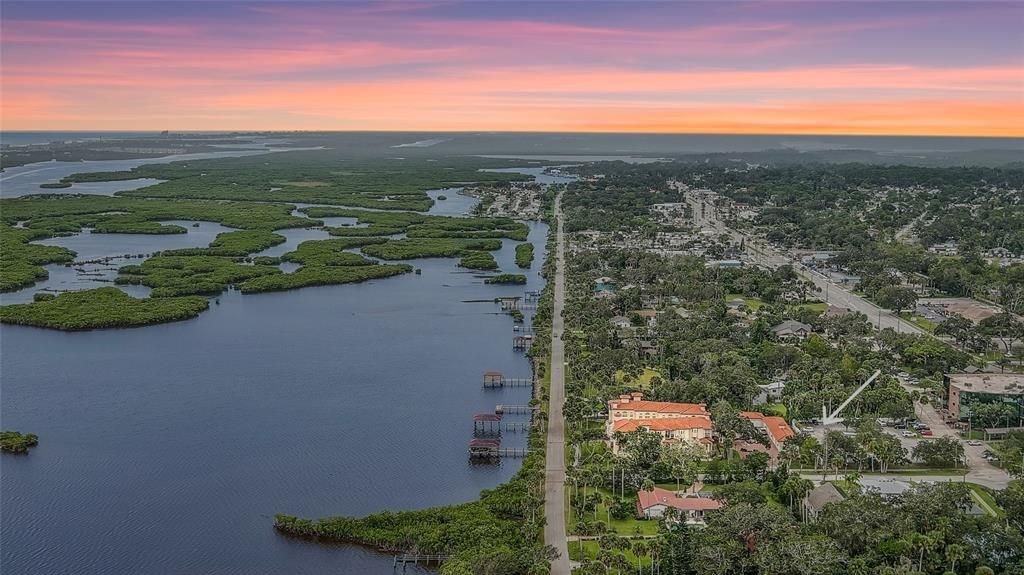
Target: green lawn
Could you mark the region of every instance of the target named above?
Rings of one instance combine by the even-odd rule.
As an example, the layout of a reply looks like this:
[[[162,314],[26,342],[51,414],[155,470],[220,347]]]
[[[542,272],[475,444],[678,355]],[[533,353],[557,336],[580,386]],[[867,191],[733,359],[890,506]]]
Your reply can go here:
[[[657,520],[640,520],[631,516],[625,519],[610,518],[605,505],[602,503],[597,506],[596,519],[606,523],[609,530],[621,535],[653,535],[657,533],[658,524]],[[573,509],[568,508],[567,527],[569,534],[576,534],[575,498],[572,501]],[[611,492],[603,488],[597,488],[598,492],[607,497],[611,497]],[[626,493],[628,499],[635,502],[635,494]],[[566,485],[566,493],[572,489],[571,485]],[[593,492],[594,488],[587,488],[588,494]],[[581,496],[583,492],[582,486],[579,491]],[[594,520],[593,513],[589,519]]]
[[[812,311],[820,313],[825,311],[829,305],[820,301],[815,303],[809,303],[794,305],[790,308],[794,310],[799,309],[803,309]]]
[[[766,415],[771,415],[780,417],[787,418],[787,409],[785,405],[781,403],[765,404],[761,411]]]
[[[996,502],[989,489],[980,485],[972,483],[967,483],[973,494],[986,504],[991,509],[995,512],[997,517],[1005,517],[1005,512]],[[978,504],[984,510],[986,506]]]
[[[930,333],[933,333],[937,325],[935,322],[910,312],[902,312],[898,315],[903,319]]]
[[[750,310],[755,311],[759,310],[763,303],[762,299],[756,298],[750,298],[738,293],[726,294],[725,301],[728,302],[737,299],[742,299]]]
[[[651,379],[656,376],[661,377],[661,373],[654,369],[648,368],[644,368],[643,373],[638,377],[627,382],[624,381],[625,377],[624,371],[620,370],[616,371],[615,376],[614,375],[616,383],[622,385],[624,383],[631,386],[636,386],[645,389],[649,389],[651,385]]]

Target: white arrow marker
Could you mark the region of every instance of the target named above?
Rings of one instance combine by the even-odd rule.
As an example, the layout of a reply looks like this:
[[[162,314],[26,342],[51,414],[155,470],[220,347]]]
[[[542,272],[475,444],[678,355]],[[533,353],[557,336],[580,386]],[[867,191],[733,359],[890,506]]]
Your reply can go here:
[[[824,404],[822,408],[823,416],[822,422],[824,426],[830,425],[843,422],[843,418],[839,416],[840,412],[877,378],[881,373],[880,369],[879,369],[862,384],[831,414],[826,416],[826,410]]]

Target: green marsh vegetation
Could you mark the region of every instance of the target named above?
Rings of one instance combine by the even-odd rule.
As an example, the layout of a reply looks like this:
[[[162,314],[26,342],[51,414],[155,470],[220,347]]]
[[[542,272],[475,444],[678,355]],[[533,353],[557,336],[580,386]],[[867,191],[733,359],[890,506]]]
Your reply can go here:
[[[26,304],[0,306],[0,322],[4,323],[42,327],[69,331],[102,328],[124,328],[189,319],[197,316],[208,308],[207,298],[195,296],[135,299],[113,286],[84,291],[64,293],[50,300]]]
[[[466,268],[480,270],[496,270],[498,265],[493,255],[486,252],[469,252],[460,259],[458,266]]]
[[[281,270],[268,266],[247,265],[239,258],[230,258],[211,256],[178,256],[161,254],[148,259],[141,264],[124,266],[119,269],[119,274],[115,279],[115,283],[122,284],[143,285],[152,288],[151,297],[156,298],[190,295],[212,295],[222,292],[231,285],[254,278],[268,275],[281,274]]]
[[[89,195],[39,195],[0,200],[0,286],[0,291],[8,291],[31,285],[48,277],[43,265],[55,263],[71,263],[76,253],[68,249],[29,243],[35,240],[81,232],[83,228],[91,228],[94,233],[139,233],[146,234],[187,233],[186,229],[177,225],[164,225],[159,221],[172,220],[211,221],[247,230],[262,230],[262,233],[223,234],[215,240],[214,251],[194,252],[242,255],[242,247],[272,246],[281,237],[268,233],[276,229],[317,225],[321,222],[291,215],[294,206],[286,204],[269,204],[249,202],[218,202],[183,200],[141,200]],[[17,222],[23,222],[24,227],[14,227]]]
[[[0,451],[22,454],[28,453],[29,449],[38,445],[38,437],[34,434],[29,433],[25,434],[15,431],[2,431],[0,434]]]
[[[527,284],[527,277],[523,274],[500,274],[485,279],[485,284]]]
[[[213,256],[244,257],[251,253],[262,251],[285,242],[286,238],[278,234],[265,230],[242,230],[238,231],[219,233],[207,248],[188,248],[164,251],[161,255],[172,256],[204,255]]]
[[[515,253],[515,261],[517,266],[525,269],[531,267],[534,256],[534,245],[531,243],[524,243],[516,246]]]
[[[370,238],[350,238],[323,240],[310,240],[300,243],[296,250],[287,253],[280,257],[281,261],[285,261],[308,265],[328,266],[365,265],[372,262],[355,253],[343,251],[350,248],[385,243],[387,239],[372,237]]]
[[[363,260],[347,265],[304,266],[290,274],[270,274],[248,280],[238,285],[241,293],[254,293],[294,289],[303,287],[354,283],[394,276],[411,272],[413,268],[406,264],[377,264],[368,261],[355,254],[347,254]]]
[[[63,247],[49,246],[29,243],[30,241],[50,237],[49,233],[5,226],[0,228],[0,291],[9,291],[29,286],[48,277],[48,272],[41,266],[53,263],[69,263],[74,260],[74,252]]]
[[[426,211],[433,203],[425,191],[467,182],[525,180],[530,177],[520,174],[480,172],[480,168],[510,165],[514,162],[473,157],[409,158],[400,161],[390,158],[342,157],[334,150],[286,152],[266,155],[173,162],[168,164],[149,164],[127,171],[74,174],[63,179],[66,183],[152,178],[166,181],[152,186],[118,193],[122,197],[217,199],[248,201],[296,202],[364,207],[388,210]]]
[[[356,209],[321,207],[313,207],[300,210],[312,218],[337,217],[350,217],[357,218],[357,222],[367,227],[326,227],[331,235],[344,236],[389,235],[404,233],[411,238],[506,238],[522,241],[526,239],[529,229],[526,225],[508,218],[471,218],[439,216],[405,212],[376,212]]]
[[[387,260],[401,260],[434,257],[462,257],[474,251],[491,251],[500,249],[502,244],[501,240],[495,239],[485,239],[481,240],[452,238],[417,238],[413,239],[389,240],[384,243],[366,246],[361,250],[368,255]]]
[[[358,281],[408,272],[408,266],[381,266],[347,249],[362,246],[365,254],[390,261],[432,256],[462,258],[462,266],[490,270],[498,268],[491,255],[478,252],[501,249],[501,238],[526,240],[528,226],[507,218],[453,218],[400,210],[427,210],[432,203],[425,191],[473,181],[502,181],[530,179],[522,174],[479,172],[482,167],[502,167],[516,162],[470,157],[408,159],[368,158],[359,151],[343,158],[329,150],[322,150],[144,165],[130,171],[74,174],[53,185],[63,187],[72,183],[154,178],[162,183],[109,196],[70,194],[44,194],[0,200],[0,290],[15,290],[47,278],[46,264],[74,262],[75,253],[68,249],[32,244],[35,240],[90,231],[94,233],[187,234],[185,226],[161,223],[170,220],[217,222],[238,230],[220,234],[206,247],[179,249],[159,253],[141,264],[121,267],[115,283],[150,286],[152,300],[190,295],[212,295],[236,285],[245,293]],[[274,230],[323,226],[318,217],[353,217],[361,226],[325,227],[337,240],[307,243],[277,259],[251,256],[286,240]],[[31,305],[103,305],[107,300],[102,297],[44,299]],[[294,207],[286,200],[332,205],[302,209],[309,218],[293,215]],[[289,275],[273,266],[286,260],[303,266]],[[19,308],[8,315],[21,318],[30,316]],[[382,236],[406,234],[408,238],[394,241]],[[62,324],[51,319],[33,324]],[[88,327],[105,327],[100,321]]]

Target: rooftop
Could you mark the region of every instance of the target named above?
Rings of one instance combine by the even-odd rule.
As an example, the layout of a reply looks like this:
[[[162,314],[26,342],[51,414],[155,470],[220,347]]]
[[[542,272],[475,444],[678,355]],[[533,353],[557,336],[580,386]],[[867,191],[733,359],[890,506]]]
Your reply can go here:
[[[962,373],[960,374],[947,374],[951,386],[955,386],[963,391],[979,393],[986,393],[1008,395],[1024,395],[1024,374],[1003,373],[999,374],[987,373]]]
[[[809,332],[812,330],[811,326],[807,324],[794,320],[786,320],[771,328],[774,333],[788,332],[795,332],[801,330]]]
[[[652,491],[637,491],[638,503],[643,510],[658,505],[665,505],[683,511],[695,511],[716,510],[721,508],[722,504],[718,500],[696,496],[677,496],[675,492],[655,487]]]
[[[632,419],[615,421],[613,425],[613,431],[627,433],[642,427],[651,431],[669,431],[695,429],[699,429],[712,430],[712,423],[710,417],[699,417],[661,418],[642,420]]]
[[[762,413],[745,411],[739,413],[739,416],[752,421],[757,421],[761,422],[766,430],[771,434],[775,441],[780,443],[795,435],[794,431],[783,418],[775,416],[766,416]]]
[[[845,498],[833,484],[827,482],[818,486],[808,493],[807,500],[810,507],[816,510],[820,510],[829,503],[844,501]]]
[[[662,402],[642,400],[644,394],[637,392],[627,395],[623,395],[616,399],[609,400],[609,409],[663,413],[669,413],[694,416],[699,415],[706,416],[710,415],[704,404]]]

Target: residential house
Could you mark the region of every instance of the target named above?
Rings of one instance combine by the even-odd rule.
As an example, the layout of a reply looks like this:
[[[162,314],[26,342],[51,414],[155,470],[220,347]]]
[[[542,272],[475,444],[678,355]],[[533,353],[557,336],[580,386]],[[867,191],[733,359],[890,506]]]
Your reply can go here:
[[[630,319],[624,316],[614,316],[609,320],[612,326],[617,329],[626,329],[632,326]]]
[[[635,310],[628,313],[631,317],[635,315],[644,319],[649,328],[654,328],[657,324],[657,311],[653,309],[642,309],[640,310]]]
[[[757,385],[761,390],[758,395],[753,398],[753,404],[759,405],[776,402],[781,400],[785,386],[785,381],[781,380],[777,380],[767,384]]]
[[[826,482],[816,487],[805,495],[801,502],[800,506],[803,520],[812,522],[817,520],[825,506],[831,503],[837,503],[843,501],[845,498],[839,490],[830,482]]]
[[[834,318],[843,317],[853,312],[848,308],[841,307],[830,304],[827,308],[823,313],[823,317],[830,318]]]
[[[655,487],[652,491],[637,491],[637,512],[639,516],[649,519],[664,517],[667,509],[675,509],[679,511],[680,519],[688,525],[705,525],[705,519],[706,513],[716,511],[723,506],[720,501],[688,491],[678,494],[672,491]]]
[[[776,337],[781,340],[802,340],[807,338],[812,332],[812,326],[795,320],[786,320],[770,329]]]
[[[734,447],[742,457],[754,452],[762,452],[767,454],[773,467],[778,463],[778,455],[781,451],[786,440],[792,437],[796,434],[782,417],[772,416],[767,416],[759,412],[740,412],[739,416],[749,420],[755,428],[763,432],[767,435],[769,442],[767,447],[758,442],[741,440],[734,441]]]
[[[858,481],[858,484],[862,490],[870,490],[877,491],[883,498],[892,499],[901,495],[912,488],[909,482],[892,479],[883,479],[863,478]]]

